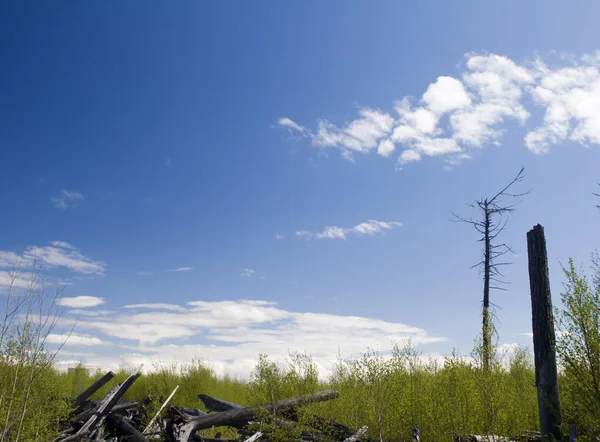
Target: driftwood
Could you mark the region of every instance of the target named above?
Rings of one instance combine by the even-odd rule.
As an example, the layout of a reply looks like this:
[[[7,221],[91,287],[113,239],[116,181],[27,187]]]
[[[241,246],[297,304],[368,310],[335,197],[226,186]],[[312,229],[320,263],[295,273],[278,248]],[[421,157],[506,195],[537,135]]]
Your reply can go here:
[[[250,420],[256,415],[259,410],[263,409],[269,412],[276,410],[282,410],[292,409],[306,404],[330,400],[338,397],[338,392],[331,390],[327,390],[316,393],[283,400],[261,407],[246,407],[222,412],[194,418],[182,426],[179,438],[179,442],[187,442],[190,436],[194,431],[207,428],[230,425],[231,423]]]

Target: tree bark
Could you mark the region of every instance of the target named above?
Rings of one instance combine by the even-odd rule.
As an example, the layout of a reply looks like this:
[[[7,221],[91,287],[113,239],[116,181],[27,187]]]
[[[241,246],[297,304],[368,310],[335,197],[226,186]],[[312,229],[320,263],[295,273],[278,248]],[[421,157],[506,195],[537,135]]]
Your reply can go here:
[[[561,426],[561,417],[555,349],[555,335],[549,277],[546,243],[543,227],[539,224],[527,233],[527,237],[532,313],[532,318],[536,381],[540,426],[543,441],[562,441]]]

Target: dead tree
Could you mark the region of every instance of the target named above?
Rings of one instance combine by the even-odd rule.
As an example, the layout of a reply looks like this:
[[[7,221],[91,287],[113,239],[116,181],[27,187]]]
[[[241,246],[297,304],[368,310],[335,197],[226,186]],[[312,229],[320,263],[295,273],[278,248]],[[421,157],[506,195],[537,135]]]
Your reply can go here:
[[[524,177],[524,167],[522,167],[514,179],[500,191],[490,198],[482,198],[467,206],[478,210],[480,218],[465,218],[452,213],[456,220],[469,224],[481,235],[477,242],[483,242],[482,260],[471,267],[482,270],[484,283],[483,290],[482,315],[482,356],[483,368],[487,371],[490,367],[492,352],[492,339],[495,329],[491,311],[490,290],[507,290],[502,286],[508,283],[501,271],[502,267],[511,264],[501,258],[508,253],[513,253],[510,246],[497,240],[499,235],[504,231],[510,214],[514,212],[515,208],[529,192],[519,193],[512,193],[511,189],[514,185],[523,181]]]
[[[527,233],[528,258],[532,311],[532,322],[535,364],[535,370],[540,426],[543,441],[557,441],[562,440],[561,429],[561,413],[555,348],[556,344],[550,287],[546,242],[543,227],[539,224]]]

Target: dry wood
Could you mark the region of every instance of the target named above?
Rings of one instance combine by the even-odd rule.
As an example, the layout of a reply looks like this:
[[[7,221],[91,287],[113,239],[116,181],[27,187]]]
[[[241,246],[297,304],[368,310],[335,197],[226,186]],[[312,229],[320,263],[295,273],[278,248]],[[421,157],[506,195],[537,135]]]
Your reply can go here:
[[[137,378],[142,374],[138,372],[131,375],[119,386],[114,388],[105,398],[100,405],[86,423],[81,427],[77,433],[62,440],[62,442],[67,442],[81,439],[91,434],[94,430],[104,419]]]
[[[357,432],[353,430],[337,421],[325,419],[317,416],[312,416],[308,418],[314,426],[324,432],[327,433],[331,432],[341,439],[350,437]],[[208,410],[213,411],[220,412],[243,408],[243,406],[238,404],[217,398],[204,394],[199,394],[198,397],[203,403]],[[293,411],[287,414],[285,417],[297,422],[299,419],[298,414]],[[289,426],[291,422],[276,418],[274,421],[279,425],[284,427]],[[308,432],[303,432],[303,436],[309,436]]]
[[[80,406],[90,397],[112,379],[116,375],[111,371],[107,372],[107,373],[97,380],[89,387],[85,390],[79,395],[77,397],[74,401],[76,405]]]
[[[259,410],[263,409],[273,413],[273,410],[282,410],[292,409],[306,404],[334,399],[340,394],[333,390],[325,390],[317,393],[305,395],[279,401],[273,404],[266,405],[262,407],[245,407],[199,417],[192,419],[187,423],[182,426],[180,435],[179,442],[187,442],[191,433],[197,430],[214,427],[230,425],[235,422],[246,421],[251,420]]]
[[[367,426],[363,426],[353,435],[343,441],[346,442],[355,442],[359,441],[362,437],[366,435],[368,428]]]
[[[106,419],[109,424],[115,428],[128,435],[128,440],[134,442],[148,442],[144,435],[137,430],[129,421],[121,416],[109,415]]]
[[[260,432],[256,432],[254,435],[244,441],[245,442],[254,442],[259,439],[262,435],[262,433]]]
[[[170,401],[180,386],[178,384],[169,396],[162,405],[158,411],[148,424],[143,432],[144,433],[146,433],[151,429],[154,422],[157,419],[164,408]]]

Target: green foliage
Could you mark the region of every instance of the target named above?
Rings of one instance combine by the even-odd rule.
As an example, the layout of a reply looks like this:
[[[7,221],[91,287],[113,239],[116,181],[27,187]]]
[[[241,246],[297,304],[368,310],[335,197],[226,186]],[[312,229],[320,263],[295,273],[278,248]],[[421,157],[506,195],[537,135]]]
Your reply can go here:
[[[557,350],[563,370],[560,387],[563,412],[567,422],[576,422],[581,430],[596,435],[600,434],[600,379],[600,268],[597,254],[592,258],[594,275],[591,283],[583,271],[577,271],[571,258],[568,267],[562,269],[566,278],[565,289],[561,295],[563,308],[557,315],[560,332],[557,342]]]

